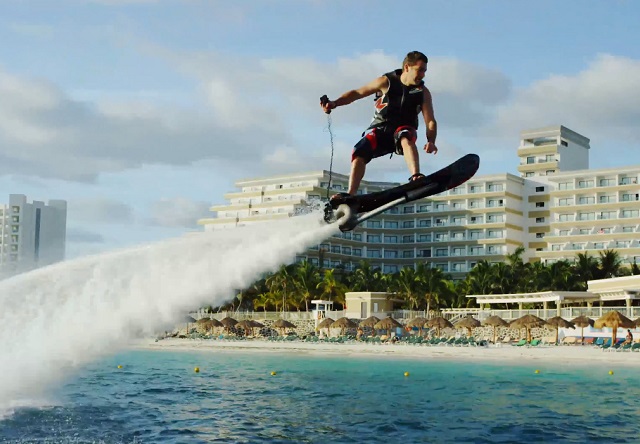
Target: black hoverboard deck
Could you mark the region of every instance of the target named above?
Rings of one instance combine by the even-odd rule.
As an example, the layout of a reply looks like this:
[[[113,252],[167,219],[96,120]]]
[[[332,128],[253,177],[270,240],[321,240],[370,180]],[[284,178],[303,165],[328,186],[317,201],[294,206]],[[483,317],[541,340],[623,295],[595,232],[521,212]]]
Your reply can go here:
[[[440,193],[460,185],[473,177],[479,167],[479,157],[475,154],[467,154],[448,166],[427,176],[390,189],[368,194],[346,197],[329,203],[326,211],[334,214],[326,219],[339,222],[340,231],[350,231],[362,222],[397,205],[409,202]]]

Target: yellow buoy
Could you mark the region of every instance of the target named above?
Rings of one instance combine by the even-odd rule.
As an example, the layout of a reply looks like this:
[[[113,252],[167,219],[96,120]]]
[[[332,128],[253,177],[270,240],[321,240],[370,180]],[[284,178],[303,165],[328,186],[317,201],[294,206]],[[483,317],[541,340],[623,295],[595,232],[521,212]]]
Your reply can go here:
[[[408,372],[404,372],[404,376],[407,377],[411,374]]]
[[[607,373],[609,373],[609,375],[613,375],[615,373],[611,370]]]
[[[535,372],[535,374],[539,374],[540,372],[540,370],[536,369]]]
[[[124,367],[122,365],[118,365],[117,367],[118,369],[122,369]]]
[[[199,367],[195,367],[194,370],[195,373],[199,373],[200,370]]]
[[[277,372],[276,371],[272,371],[270,374],[273,376],[277,375]]]

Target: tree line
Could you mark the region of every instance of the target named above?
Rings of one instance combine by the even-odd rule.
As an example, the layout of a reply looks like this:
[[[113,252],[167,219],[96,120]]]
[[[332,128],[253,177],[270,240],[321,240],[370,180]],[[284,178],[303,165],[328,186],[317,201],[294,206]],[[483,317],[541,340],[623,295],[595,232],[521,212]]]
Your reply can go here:
[[[345,293],[363,291],[395,293],[394,297],[403,301],[402,308],[414,310],[439,310],[445,308],[476,307],[475,300],[465,295],[504,294],[549,291],[585,291],[589,280],[636,274],[640,274],[640,269],[635,262],[629,267],[624,266],[618,252],[614,250],[601,251],[597,256],[591,256],[587,253],[578,253],[574,261],[562,260],[546,265],[539,261],[523,263],[524,247],[518,247],[514,253],[507,255],[504,262],[490,263],[485,260],[479,261],[463,280],[454,280],[450,275],[427,263],[420,263],[415,267],[405,267],[395,273],[384,273],[378,268],[373,268],[368,261],[362,261],[352,272],[342,268],[322,269],[307,260],[288,265],[283,265],[275,272],[269,273],[239,292],[228,304],[220,307],[207,307],[213,311],[224,310],[309,311],[311,299],[333,300],[335,309],[341,309],[345,303]],[[505,303],[503,308],[515,308]]]

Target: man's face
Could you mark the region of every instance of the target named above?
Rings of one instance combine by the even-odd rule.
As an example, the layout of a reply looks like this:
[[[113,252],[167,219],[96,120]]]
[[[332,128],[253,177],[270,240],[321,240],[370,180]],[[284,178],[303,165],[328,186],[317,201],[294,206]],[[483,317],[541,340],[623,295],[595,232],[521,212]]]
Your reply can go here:
[[[418,84],[422,81],[425,76],[427,69],[427,64],[423,61],[419,61],[413,65],[405,65],[404,69],[408,74],[408,79],[411,84]]]

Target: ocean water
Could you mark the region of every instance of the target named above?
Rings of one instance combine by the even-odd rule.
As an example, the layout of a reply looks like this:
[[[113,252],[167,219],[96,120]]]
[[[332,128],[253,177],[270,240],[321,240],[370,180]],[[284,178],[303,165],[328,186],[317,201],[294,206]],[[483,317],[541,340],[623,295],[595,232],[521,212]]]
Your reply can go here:
[[[605,366],[528,363],[513,366],[496,363],[396,359],[391,357],[290,354],[271,352],[220,352],[130,351],[74,369],[62,384],[28,406],[19,407],[0,420],[0,442],[147,443],[435,443],[639,442],[640,385],[637,370],[630,367],[614,368],[613,376]]]

